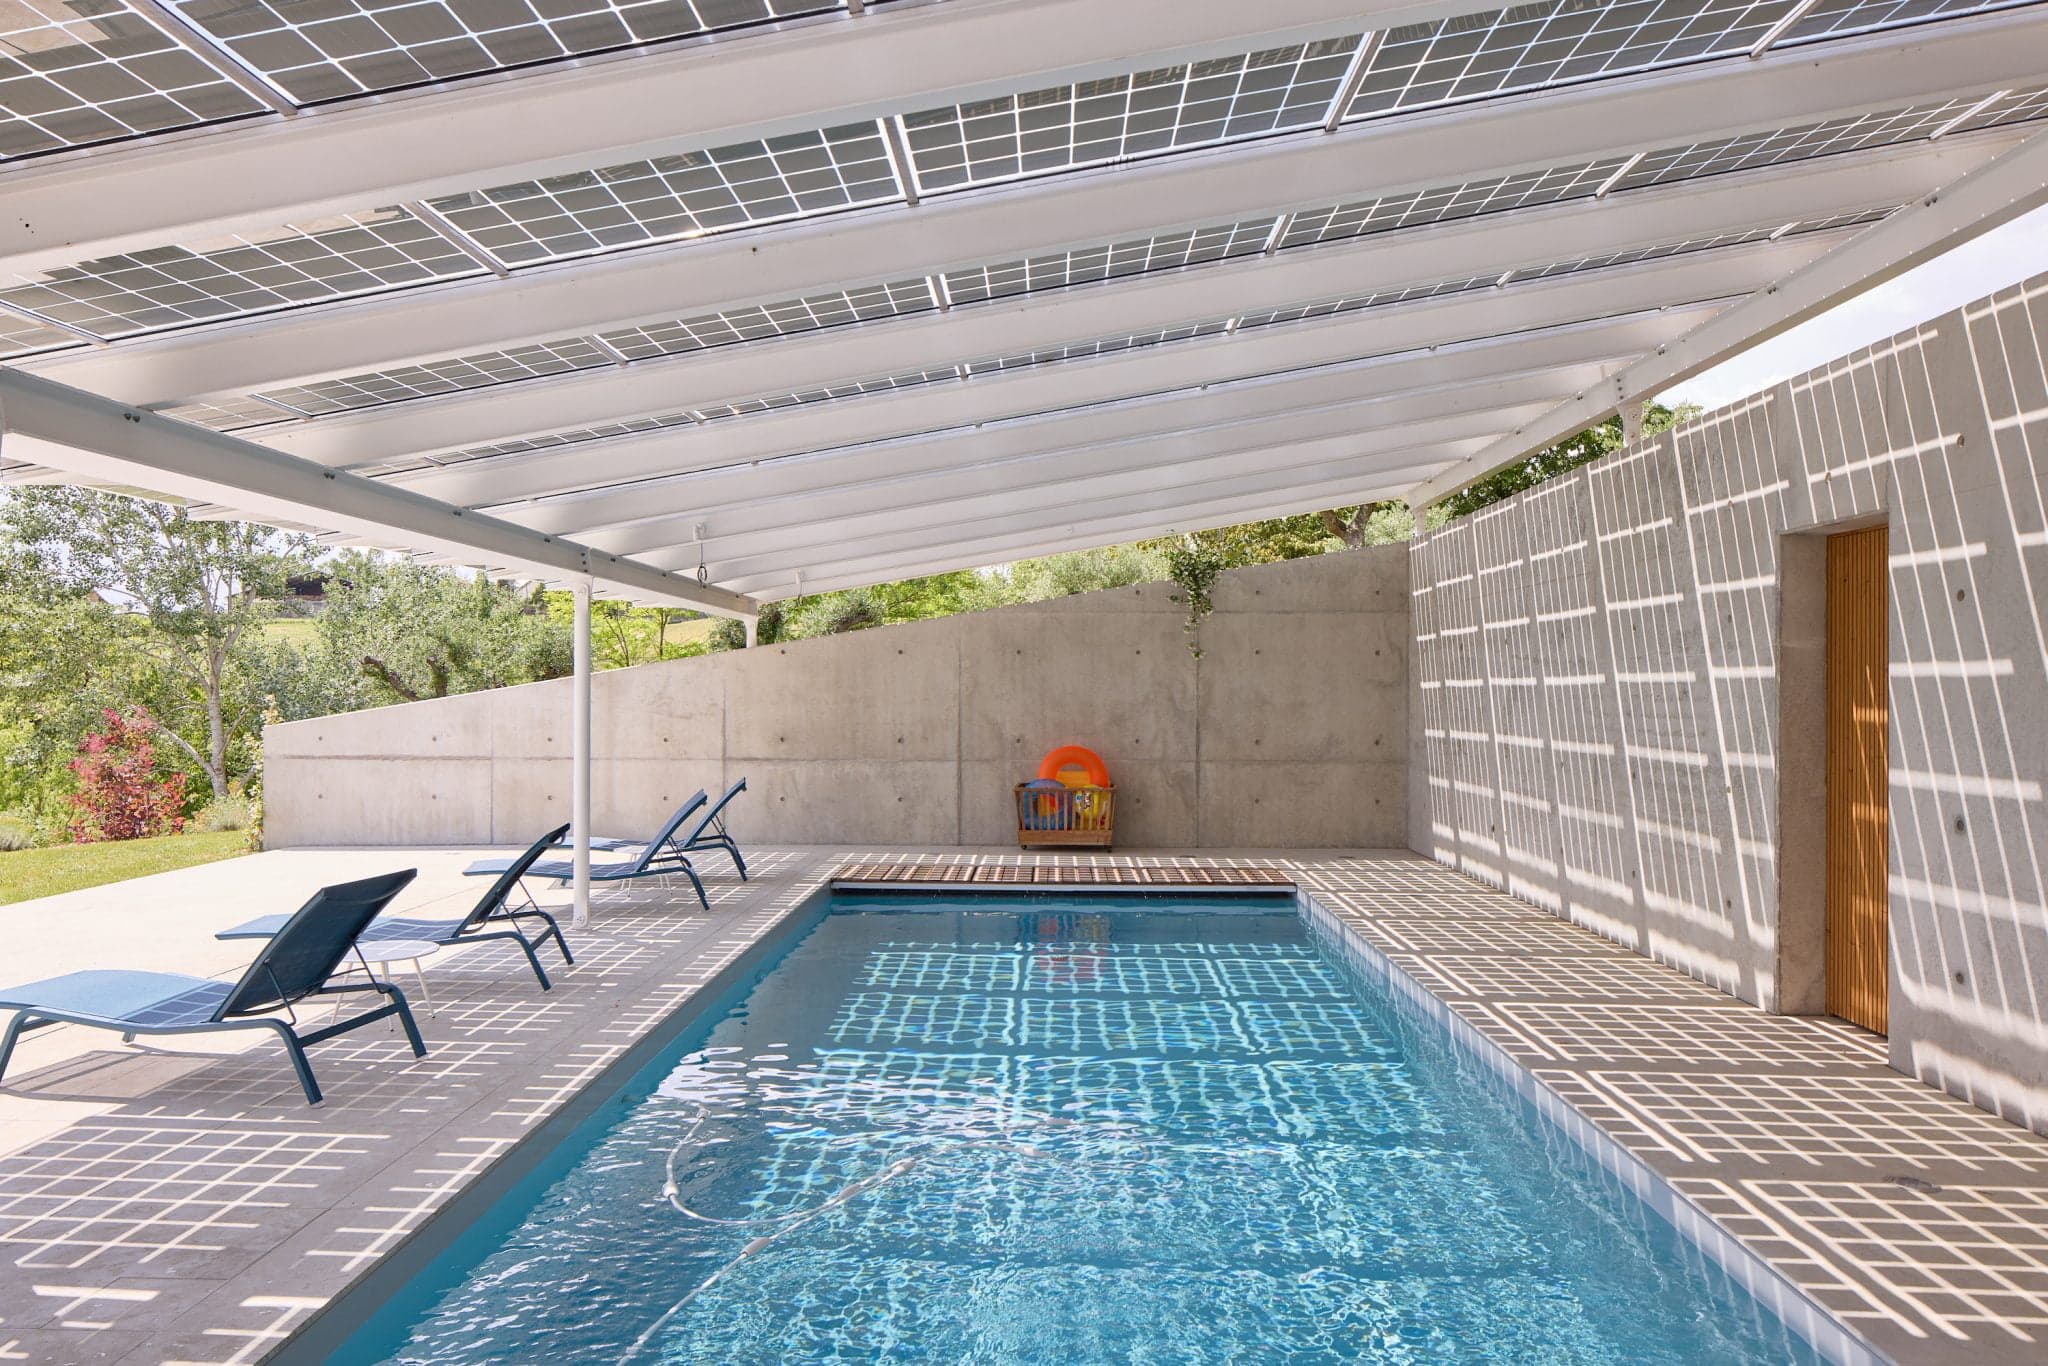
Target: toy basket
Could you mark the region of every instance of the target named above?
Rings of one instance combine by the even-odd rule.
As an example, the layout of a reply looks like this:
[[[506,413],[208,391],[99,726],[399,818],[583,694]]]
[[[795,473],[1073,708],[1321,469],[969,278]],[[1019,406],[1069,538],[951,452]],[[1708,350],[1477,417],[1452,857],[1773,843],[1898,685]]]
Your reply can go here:
[[[1048,847],[1081,847],[1111,849],[1113,841],[1115,794],[1114,785],[1069,787],[1035,783],[1017,783],[1015,790],[1019,848]]]

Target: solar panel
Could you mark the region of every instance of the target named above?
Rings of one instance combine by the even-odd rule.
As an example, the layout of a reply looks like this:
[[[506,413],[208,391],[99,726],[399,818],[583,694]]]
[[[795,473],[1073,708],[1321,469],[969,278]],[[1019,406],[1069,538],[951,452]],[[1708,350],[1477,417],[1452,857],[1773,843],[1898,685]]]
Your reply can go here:
[[[1684,63],[1746,53],[1799,11],[1800,0],[1548,0],[1388,29],[1345,110],[1345,119],[1370,117],[1672,67]],[[1779,45],[1870,32],[1923,21],[2009,7],[2028,0],[1824,0],[1774,40]]]
[[[959,304],[1187,266],[1260,252],[1277,219],[1265,218],[1185,230],[1142,239],[1095,246],[951,271],[942,278],[950,301]]]
[[[1361,37],[1354,35],[1016,94],[905,115],[901,121],[919,190],[926,192],[1012,179],[1320,124],[1339,89]]]
[[[266,106],[240,89],[121,0],[7,0],[0,4],[0,161],[267,112]]]
[[[422,221],[395,207],[255,235],[106,257],[37,274],[28,283],[0,289],[0,299],[101,337],[114,337],[261,312],[286,306],[354,296],[400,286],[481,274],[484,270]]]
[[[970,361],[964,368],[970,375],[1004,371],[1132,350],[1200,337],[1223,335],[1230,327],[1231,319],[1216,319],[1194,324],[1103,338]]]
[[[84,344],[80,339],[61,330],[0,309],[0,357],[24,356]]]
[[[1360,295],[1338,297],[1275,309],[1250,312],[1239,318],[1237,330],[1241,331],[1272,325],[1336,315],[1394,303],[1458,293],[1492,286],[1498,277],[1497,273],[1423,284]]]
[[[687,411],[662,416],[627,419],[564,431],[475,446],[431,457],[434,464],[448,465],[512,454],[555,448],[644,431],[689,425],[698,420]]]
[[[274,423],[298,420],[301,415],[275,403],[251,396],[232,396],[196,403],[164,407],[155,409],[164,416],[221,431],[236,431]]]
[[[1617,157],[1553,168],[1526,171],[1459,185],[1444,186],[1304,211],[1295,214],[1279,244],[1282,249],[1354,237],[1421,224],[1444,222],[1499,210],[1532,207],[1592,195],[1627,159]]]
[[[600,338],[629,359],[671,354],[937,308],[937,303],[925,279],[919,277],[688,318],[605,332]]]
[[[556,0],[535,4],[522,0],[274,0],[174,0],[180,12],[298,104],[308,104],[812,14],[844,10],[843,0]]]
[[[2033,0],[1823,0],[1804,16],[1778,42],[1783,45],[1862,33],[1940,18],[1947,18],[2017,7]]]
[[[262,396],[315,416],[463,390],[471,390],[543,376],[611,365],[616,362],[588,338],[578,337],[441,360],[263,392]]]
[[[1890,145],[1926,137],[1972,106],[1974,99],[1962,98],[1766,131],[1747,133],[1683,146],[1663,148],[1648,153],[1616,185],[1620,191]]]
[[[901,198],[878,124],[856,123],[523,182],[432,200],[429,204],[504,264],[518,265],[715,232]]]

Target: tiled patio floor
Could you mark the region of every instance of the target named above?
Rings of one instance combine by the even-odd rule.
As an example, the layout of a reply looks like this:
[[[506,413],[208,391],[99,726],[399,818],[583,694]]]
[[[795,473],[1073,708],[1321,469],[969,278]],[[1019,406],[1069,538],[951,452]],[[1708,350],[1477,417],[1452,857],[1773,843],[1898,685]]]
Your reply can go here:
[[[492,946],[439,955],[428,967],[437,1012],[422,1020],[430,1056],[414,1061],[395,1032],[373,1027],[314,1050],[328,1104],[307,1108],[275,1046],[226,1055],[123,1046],[114,1035],[64,1028],[30,1037],[0,1097],[0,1361],[253,1362],[780,919],[846,858],[1016,862],[1019,856],[813,849],[760,854],[752,884],[714,875],[708,915],[684,889],[604,894],[556,991],[543,996],[517,956]],[[1217,856],[1216,865],[1265,864],[1291,873],[1359,934],[1819,1300],[1900,1362],[2038,1363],[2048,1360],[2048,1142],[1889,1070],[1874,1039],[1838,1022],[1772,1017],[1411,855]],[[423,869],[400,908],[461,904],[477,892],[458,872],[474,851],[291,851],[159,877],[148,899],[102,891],[0,910],[9,981],[65,971],[89,961],[223,973],[246,961],[248,946],[214,942],[212,931],[298,898],[318,882],[403,865]]]

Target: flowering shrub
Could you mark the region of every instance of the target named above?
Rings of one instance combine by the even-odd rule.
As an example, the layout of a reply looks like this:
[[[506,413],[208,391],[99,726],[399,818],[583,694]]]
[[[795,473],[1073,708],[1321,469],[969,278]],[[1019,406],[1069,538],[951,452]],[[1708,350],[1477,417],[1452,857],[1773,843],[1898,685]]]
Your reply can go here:
[[[151,735],[158,725],[145,709],[136,706],[125,713],[106,709],[104,730],[87,735],[70,767],[79,780],[80,790],[69,799],[78,813],[70,823],[70,834],[77,843],[130,839],[182,831],[185,774],[158,775]]]

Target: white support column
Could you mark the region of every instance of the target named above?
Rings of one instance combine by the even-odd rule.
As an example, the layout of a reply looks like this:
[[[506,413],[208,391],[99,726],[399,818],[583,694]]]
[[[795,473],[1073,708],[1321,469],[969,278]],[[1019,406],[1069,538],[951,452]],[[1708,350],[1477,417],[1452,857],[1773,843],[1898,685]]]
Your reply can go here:
[[[1643,434],[1644,403],[1639,400],[1623,404],[1620,410],[1624,446],[1633,446]]]
[[[759,618],[751,616],[743,618],[745,629],[745,648],[755,648],[758,644],[758,634]]]
[[[573,853],[573,925],[581,927],[588,923],[590,894],[591,726],[591,577],[579,576],[573,584],[574,618],[573,630],[572,749],[572,780],[571,803]]]

